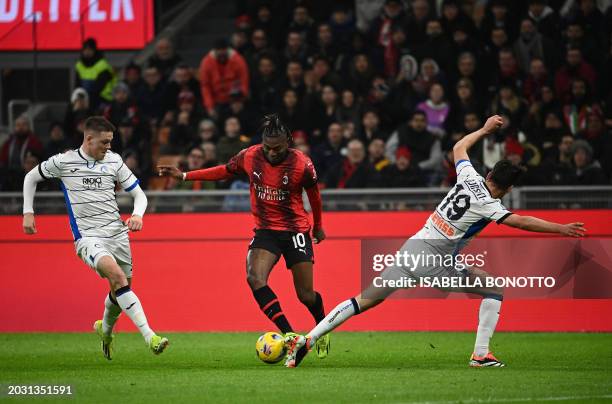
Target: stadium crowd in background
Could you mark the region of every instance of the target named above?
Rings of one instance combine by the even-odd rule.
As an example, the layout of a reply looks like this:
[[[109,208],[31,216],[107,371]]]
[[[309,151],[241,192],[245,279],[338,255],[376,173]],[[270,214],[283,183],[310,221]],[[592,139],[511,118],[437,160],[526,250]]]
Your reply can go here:
[[[265,113],[277,112],[294,133],[295,146],[312,156],[323,188],[447,186],[456,182],[451,146],[464,135],[479,128],[488,114],[500,114],[505,121],[502,130],[479,143],[472,155],[475,167],[484,174],[505,157],[524,168],[523,185],[584,185],[609,184],[612,177],[612,11],[611,2],[590,0],[469,1],[397,0],[311,2],[307,1],[236,1],[235,31],[230,38],[219,38],[212,49],[203,49],[200,66],[187,66],[169,39],[158,39],[154,54],[143,67],[130,62],[116,74],[97,47],[95,39],[86,40],[75,68],[79,87],[73,91],[64,122],[52,124],[46,147],[31,133],[27,120],[21,120],[0,153],[0,165],[15,174],[1,188],[18,190],[25,171],[49,155],[80,145],[84,119],[93,114],[102,114],[119,127],[112,145],[138,175],[144,188],[169,189],[180,185],[152,175],[158,161],[178,163],[191,170],[225,162],[241,149],[261,141],[256,126]],[[207,189],[231,184],[193,184],[189,189]]]

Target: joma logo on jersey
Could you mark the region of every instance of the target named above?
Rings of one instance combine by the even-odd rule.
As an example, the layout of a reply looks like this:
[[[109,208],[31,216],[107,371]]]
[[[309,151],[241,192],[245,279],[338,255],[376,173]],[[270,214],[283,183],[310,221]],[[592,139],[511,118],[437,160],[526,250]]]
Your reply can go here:
[[[102,177],[84,177],[83,179],[82,177],[83,186],[88,189],[92,189],[101,188],[102,184]]]

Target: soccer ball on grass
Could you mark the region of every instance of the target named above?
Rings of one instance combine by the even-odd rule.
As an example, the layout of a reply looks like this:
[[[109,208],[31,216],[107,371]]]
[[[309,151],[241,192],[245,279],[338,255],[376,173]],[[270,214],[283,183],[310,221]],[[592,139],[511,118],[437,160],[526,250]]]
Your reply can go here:
[[[274,332],[268,332],[258,337],[256,344],[256,353],[259,359],[266,363],[272,364],[277,363],[283,359],[286,353],[283,336],[281,334]]]

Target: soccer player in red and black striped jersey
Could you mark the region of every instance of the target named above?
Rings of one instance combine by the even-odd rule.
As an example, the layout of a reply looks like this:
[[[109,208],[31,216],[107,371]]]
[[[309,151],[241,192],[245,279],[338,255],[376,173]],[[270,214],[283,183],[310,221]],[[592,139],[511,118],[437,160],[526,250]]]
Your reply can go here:
[[[226,179],[236,175],[246,175],[250,180],[251,211],[255,219],[255,235],[249,246],[247,258],[247,281],[262,311],[285,334],[294,332],[283,312],[276,295],[268,285],[269,274],[282,255],[288,268],[292,271],[295,289],[299,299],[308,309],[318,324],[325,316],[322,297],[313,287],[313,252],[312,241],[319,243],[325,239],[321,217],[322,205],[317,183],[317,175],[312,162],[304,153],[290,147],[291,133],[275,113],[265,117],[261,125],[262,143],[242,150],[225,165],[183,173],[176,167],[162,165],[158,167],[160,175],[172,176],[183,181],[203,180],[212,181]],[[311,225],[303,204],[302,193],[305,188],[312,209],[314,224],[310,237]],[[329,347],[329,339],[323,339],[316,347],[319,357],[326,357]]]

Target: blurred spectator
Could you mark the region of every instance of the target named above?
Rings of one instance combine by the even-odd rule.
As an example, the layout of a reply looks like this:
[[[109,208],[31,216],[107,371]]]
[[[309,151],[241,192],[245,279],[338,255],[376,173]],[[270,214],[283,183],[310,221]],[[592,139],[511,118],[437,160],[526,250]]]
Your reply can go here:
[[[360,118],[362,114],[362,107],[361,103],[357,100],[353,91],[349,88],[342,90],[340,97],[340,102],[336,113],[337,119],[340,123],[351,123],[355,127],[360,124]]]
[[[282,104],[279,110],[279,115],[282,121],[291,131],[302,130],[302,131],[306,129],[306,119],[303,112],[298,95],[294,89],[288,88],[283,92],[282,99]]]
[[[393,188],[416,187],[424,186],[423,175],[417,166],[413,165],[411,161],[411,150],[403,145],[397,149],[395,163],[391,165],[386,166],[382,172],[382,182],[385,187]]]
[[[566,57],[566,64],[559,69],[555,76],[555,86],[556,94],[562,102],[567,102],[571,97],[571,82],[577,79],[582,79],[586,81],[591,88],[595,88],[596,82],[596,73],[592,66],[583,60],[582,52],[579,48],[571,47],[567,50]]]
[[[595,103],[593,103],[588,83],[584,79],[577,78],[571,84],[570,102],[563,106],[563,114],[565,123],[569,128],[572,134],[576,135],[580,132],[586,129],[587,120],[589,115],[593,113],[602,114],[600,107]]]
[[[508,37],[514,39],[516,36],[516,21],[508,8],[506,1],[502,0],[493,0],[487,3],[487,10],[480,26],[481,37],[485,40],[491,37],[491,34],[494,29],[500,29],[504,31]]]
[[[112,92],[117,80],[114,69],[108,62],[97,48],[96,40],[92,38],[88,38],[83,42],[80,57],[75,66],[76,74],[76,86],[84,88],[89,95],[90,105],[93,110],[97,109],[100,103],[109,103],[112,99]]]
[[[62,124],[56,121],[51,123],[49,130],[49,140],[46,145],[44,151],[43,155],[43,159],[47,159],[52,156],[59,153],[63,153],[64,151],[68,150],[72,147],[68,142],[65,136]]]
[[[298,31],[292,31],[290,30],[287,35],[286,44],[282,55],[283,59],[283,62],[285,66],[291,61],[296,61],[303,65],[307,63],[308,55],[308,47],[306,41]]]
[[[530,64],[533,59],[537,58],[545,61],[545,65],[553,67],[557,66],[557,56],[555,51],[555,47],[551,40],[538,33],[534,22],[529,18],[525,18],[521,21],[520,30],[520,35],[514,44],[514,49],[520,69],[525,73],[529,72],[530,68]]]
[[[265,31],[262,29],[257,29],[252,32],[250,44],[246,49],[244,53],[244,58],[248,66],[249,71],[252,73],[256,71],[258,67],[258,63],[261,57],[265,55],[272,58],[273,62],[277,62],[277,58],[274,50],[268,44],[268,40]]]
[[[383,140],[379,138],[375,138],[369,143],[367,151],[368,151],[368,159],[370,163],[376,171],[381,171],[390,164],[389,160],[385,156],[385,144]]]
[[[64,127],[67,140],[70,146],[74,148],[79,147],[83,141],[82,136],[83,132],[79,129],[80,124],[93,113],[90,106],[88,93],[82,88],[76,88],[71,95],[70,104],[66,110],[66,113],[64,119]]]
[[[444,89],[442,85],[438,83],[433,83],[430,88],[429,92],[429,96],[427,100],[418,104],[417,109],[425,112],[427,119],[427,130],[433,134],[437,135],[440,139],[446,132],[446,127],[445,129],[446,122],[450,109],[449,104],[446,102]]]
[[[429,4],[427,0],[414,0],[412,2],[410,12],[407,21],[407,29],[406,34],[411,48],[418,44],[423,43],[426,39],[426,28],[428,21],[432,16]]]
[[[208,119],[204,119],[200,121],[198,128],[198,139],[196,140],[196,144],[201,146],[205,143],[211,143],[216,144],[218,138],[217,133],[217,129],[215,124],[213,120]]]
[[[295,91],[298,97],[302,97],[305,92],[304,76],[303,67],[301,63],[297,60],[290,60],[286,66],[285,76],[280,86],[284,89],[290,89]]]
[[[383,71],[385,57],[391,54],[394,50],[391,38],[392,26],[394,25],[399,27],[407,25],[407,19],[403,4],[400,0],[386,0],[380,14],[377,19],[372,22],[369,31],[369,42],[375,46],[373,50],[374,59],[377,70]]]
[[[498,57],[498,70],[495,82],[494,83],[495,87],[498,88],[503,85],[510,86],[514,88],[522,88],[524,79],[524,75],[521,70],[514,54],[512,50],[508,48],[500,50]]]
[[[332,123],[328,128],[325,142],[317,146],[313,150],[312,157],[320,178],[323,178],[329,170],[342,160],[342,151],[344,144],[341,125],[337,123]]]
[[[227,109],[231,94],[237,94],[246,97],[249,95],[249,72],[244,58],[237,52],[229,47],[225,39],[216,40],[214,48],[202,60],[200,67],[201,90],[203,97],[203,104],[209,116],[213,119],[218,118],[219,114],[223,112],[222,109]]]
[[[273,21],[272,11],[269,4],[262,3],[258,5],[254,18],[253,29],[254,31],[260,29],[264,30],[271,46],[276,47],[280,32],[281,32],[280,26],[277,21]]]
[[[14,131],[5,142],[0,150],[0,167],[11,172],[20,172],[23,168],[27,153],[30,152],[37,156],[41,155],[43,151],[43,147],[37,136],[32,132],[28,118],[24,116],[20,116],[15,120],[14,127]]]
[[[441,83],[443,79],[440,68],[435,60],[428,58],[422,60],[420,67],[418,76],[415,79],[412,86],[420,98],[425,98],[429,95],[432,84],[437,83]]]
[[[183,154],[187,148],[198,141],[198,137],[196,132],[197,126],[201,120],[201,116],[198,112],[195,97],[190,91],[184,91],[179,94],[179,102],[178,117],[176,122],[173,126],[170,135],[169,147],[166,153]]]
[[[307,142],[307,136],[305,132],[303,131],[294,131],[292,134],[293,146],[294,148],[299,150],[308,156],[312,155],[311,154],[311,150],[309,145]]]
[[[424,171],[428,169],[432,179],[436,170],[441,169],[442,156],[441,143],[432,133],[427,130],[427,120],[425,112],[417,109],[412,115],[408,123],[400,126],[397,131],[393,133],[387,142],[386,147],[386,154],[388,159],[394,162],[398,147],[404,146],[409,148],[412,153],[412,157],[411,161]]]
[[[363,54],[358,54],[354,56],[349,69],[349,73],[346,79],[347,86],[353,90],[358,97],[363,98],[367,97],[370,88],[371,82],[374,76],[374,72],[369,59],[367,55]]]
[[[113,96],[112,101],[108,104],[104,110],[104,116],[116,126],[121,122],[125,120],[131,120],[132,124],[136,125],[140,123],[140,117],[138,113],[138,108],[131,96],[129,88],[124,82],[119,82],[113,90]]]
[[[427,22],[425,30],[425,39],[421,42],[412,44],[411,46],[414,50],[414,55],[417,59],[422,61],[427,58],[433,59],[441,68],[443,70],[448,72],[452,68],[455,62],[452,57],[452,46],[450,40],[443,30],[441,22],[436,19],[432,19]]]
[[[606,184],[607,180],[599,162],[593,159],[593,149],[585,140],[577,140],[572,144],[573,166],[574,166],[572,182],[573,185],[597,185]]]
[[[335,69],[336,67],[337,58],[339,54],[339,50],[336,45],[336,42],[333,37],[333,33],[330,24],[326,23],[321,23],[317,28],[316,40],[313,47],[313,52],[318,55],[325,57],[329,62],[331,67]]]
[[[164,98],[167,94],[165,84],[162,80],[162,74],[156,66],[150,66],[144,70],[144,80],[145,84],[139,89],[136,95],[137,104],[142,114],[146,119],[153,120],[156,122],[160,122],[163,116],[164,110]]]
[[[338,95],[335,89],[330,85],[325,85],[322,89],[318,106],[315,110],[314,114],[311,118],[311,127],[313,131],[324,132],[332,123],[337,122],[338,99]]]
[[[168,79],[174,70],[183,59],[179,55],[175,53],[173,44],[168,38],[160,38],[155,45],[155,53],[148,59],[147,66],[150,67],[156,67],[162,75],[164,80],[168,80]]]
[[[230,41],[230,46],[242,55],[246,59],[245,55],[248,49],[250,44],[249,45],[248,32],[246,31],[241,30],[233,32]]]
[[[165,103],[163,110],[166,115],[169,111],[171,116],[175,115],[178,105],[179,95],[181,92],[188,91],[192,93],[195,97],[197,104],[201,104],[202,98],[200,90],[200,84],[193,76],[191,69],[185,64],[179,64],[175,69],[170,81],[167,83],[166,90],[164,97]]]
[[[366,158],[365,148],[362,142],[357,139],[353,139],[347,145],[347,155],[342,160],[329,170],[326,173],[322,181],[323,185],[328,188],[359,188],[374,187],[380,184],[378,173]]]
[[[603,59],[602,58],[601,51],[597,44],[596,39],[590,36],[589,37],[585,36],[584,28],[580,21],[575,20],[573,21],[569,21],[565,30],[565,44],[564,48],[567,49],[573,47],[581,49],[585,60],[595,66],[599,66]]]
[[[123,81],[127,84],[132,94],[137,94],[145,84],[142,77],[142,71],[141,67],[133,62],[131,62],[125,67],[124,72]]]
[[[542,59],[538,58],[533,58],[530,63],[529,72],[525,80],[523,87],[523,95],[528,101],[532,103],[541,98],[542,87],[550,82],[550,78],[548,76],[548,71]]]
[[[559,20],[553,9],[549,6],[547,4],[546,0],[530,0],[528,8],[528,17],[535,22],[538,32],[554,41],[558,40],[560,36]]]
[[[369,145],[373,140],[378,139],[382,140],[383,142],[387,140],[388,135],[379,128],[380,120],[378,115],[375,110],[370,109],[365,111],[362,116],[361,125],[358,131],[358,137],[364,144]]]
[[[219,140],[217,144],[217,156],[220,163],[224,164],[228,162],[230,158],[237,154],[241,150],[249,146],[248,138],[241,136],[241,129],[239,120],[233,116],[226,119],[224,125],[225,131],[224,135]]]
[[[452,131],[461,130],[463,127],[465,113],[474,113],[478,115],[482,114],[483,109],[474,95],[474,88],[470,79],[461,79],[456,85],[456,90],[447,121],[447,127]]]
[[[216,146],[213,142],[204,142],[200,146],[204,153],[204,162],[203,167],[208,168],[213,167],[218,165]]]
[[[289,24],[289,31],[299,34],[304,44],[311,44],[315,42],[314,33],[315,25],[314,21],[311,17],[308,8],[304,5],[299,4],[293,9],[292,18]]]
[[[352,15],[347,8],[341,5],[337,5],[333,11],[330,20],[330,25],[335,42],[340,49],[347,47],[350,45],[352,35],[355,29],[355,23]]]
[[[5,172],[7,175],[0,176],[2,178],[1,189],[3,191],[22,191],[24,179],[26,174],[39,164],[40,160],[39,156],[31,150],[27,150],[24,155],[21,165]],[[43,190],[55,190],[49,183],[54,184],[54,182],[48,181],[37,187],[39,191]]]
[[[493,100],[490,110],[492,114],[507,115],[515,125],[522,126],[526,117],[527,111],[527,107],[525,103],[517,94],[515,89],[512,85],[506,84],[501,86],[497,95]]]
[[[251,89],[251,98],[254,105],[258,108],[258,112],[262,114],[268,114],[274,112],[277,108],[280,96],[280,81],[276,72],[276,65],[274,61],[269,55],[262,54],[257,63],[257,70],[252,74]]]
[[[139,180],[140,185],[143,189],[147,189],[148,180],[150,175],[150,166],[145,164],[141,161],[141,156],[146,157],[148,156],[141,151],[133,149],[125,149],[121,154],[123,160],[125,164]],[[150,158],[146,160],[150,163]]]

